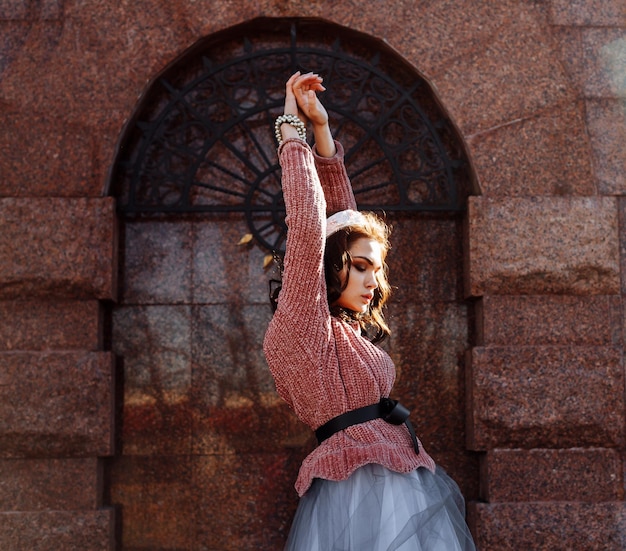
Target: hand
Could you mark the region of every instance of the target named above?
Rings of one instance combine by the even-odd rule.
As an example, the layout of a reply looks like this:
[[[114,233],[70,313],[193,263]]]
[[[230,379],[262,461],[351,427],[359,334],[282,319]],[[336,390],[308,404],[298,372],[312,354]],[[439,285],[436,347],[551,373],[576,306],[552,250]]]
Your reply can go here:
[[[298,72],[289,79],[287,88],[291,88],[291,93],[294,97],[299,111],[298,115],[306,123],[308,119],[315,126],[325,126],[328,122],[328,115],[326,110],[321,103],[316,92],[321,92],[326,90],[322,83],[323,79],[318,75],[313,73],[309,73],[302,75]]]
[[[328,123],[328,113],[317,97],[316,92],[321,92],[326,90],[322,83],[322,78],[312,72],[304,75],[297,71],[286,83],[286,89],[284,113],[298,116],[305,125],[310,121],[313,125],[316,147],[319,154],[325,157],[333,157],[336,153],[336,147]],[[299,137],[295,127],[283,123],[281,130],[283,140]]]
[[[301,73],[298,71],[289,78],[286,84],[286,88],[284,110],[284,114],[289,115],[295,115],[302,119],[303,117],[301,113],[299,113],[298,105],[294,94],[293,85],[297,78],[299,78]],[[306,118],[302,121],[306,124]]]

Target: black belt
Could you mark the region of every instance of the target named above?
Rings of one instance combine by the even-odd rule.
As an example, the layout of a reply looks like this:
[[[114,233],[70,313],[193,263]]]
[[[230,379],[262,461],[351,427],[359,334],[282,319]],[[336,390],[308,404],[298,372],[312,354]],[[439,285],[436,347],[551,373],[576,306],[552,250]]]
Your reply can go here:
[[[419,447],[416,435],[412,425],[409,419],[410,411],[397,401],[387,398],[382,398],[379,403],[366,406],[349,411],[333,418],[318,428],[315,432],[318,442],[321,443],[332,435],[353,425],[360,424],[375,419],[381,418],[391,424],[398,425],[405,424],[408,429],[412,439],[414,447],[416,453],[419,454]]]

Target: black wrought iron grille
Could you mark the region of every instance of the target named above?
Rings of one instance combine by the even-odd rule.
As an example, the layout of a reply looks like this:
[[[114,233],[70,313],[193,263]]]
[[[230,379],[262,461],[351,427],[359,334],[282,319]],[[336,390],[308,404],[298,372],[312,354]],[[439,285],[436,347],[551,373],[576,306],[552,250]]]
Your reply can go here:
[[[334,135],[346,149],[346,165],[360,209],[381,211],[459,211],[469,187],[469,168],[461,142],[427,82],[383,42],[319,20],[260,19],[211,37],[168,67],[148,88],[122,138],[113,179],[124,216],[176,213],[243,213],[255,241],[267,250],[283,250],[286,232],[285,217],[273,125],[283,106],[285,80],[296,70],[316,72],[323,76],[328,90],[323,95]]]

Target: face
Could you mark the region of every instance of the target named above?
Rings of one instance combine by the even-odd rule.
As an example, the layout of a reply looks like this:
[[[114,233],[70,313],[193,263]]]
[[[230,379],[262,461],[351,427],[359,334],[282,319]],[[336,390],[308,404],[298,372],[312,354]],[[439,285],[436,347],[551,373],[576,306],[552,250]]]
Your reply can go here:
[[[374,291],[378,286],[378,279],[382,274],[382,248],[378,241],[365,237],[361,237],[354,241],[348,251],[351,258],[351,265],[347,285],[337,302],[339,306],[352,311],[360,313],[366,312],[374,296]],[[348,270],[347,265],[340,275],[344,282]]]

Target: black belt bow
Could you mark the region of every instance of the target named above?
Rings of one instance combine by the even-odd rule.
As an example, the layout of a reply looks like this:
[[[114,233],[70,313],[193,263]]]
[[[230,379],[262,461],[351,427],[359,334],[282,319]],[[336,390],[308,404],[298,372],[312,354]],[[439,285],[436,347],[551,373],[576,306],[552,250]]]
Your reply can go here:
[[[391,424],[398,425],[405,424],[410,433],[414,448],[416,453],[419,454],[419,447],[416,435],[412,425],[409,419],[410,411],[396,400],[388,398],[382,398],[380,402],[349,411],[331,419],[315,431],[318,443],[321,443],[334,434],[351,426],[380,418]]]

